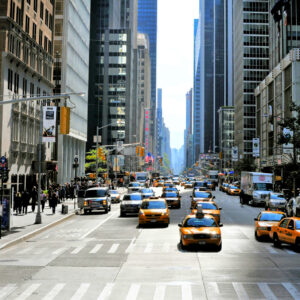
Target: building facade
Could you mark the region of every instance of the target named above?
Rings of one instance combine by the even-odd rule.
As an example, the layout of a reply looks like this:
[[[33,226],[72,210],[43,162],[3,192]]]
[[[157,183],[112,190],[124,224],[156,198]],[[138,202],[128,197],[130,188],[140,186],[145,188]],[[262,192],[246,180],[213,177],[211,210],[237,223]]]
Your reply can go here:
[[[91,10],[90,47],[89,93],[88,126],[88,137],[87,150],[93,146],[93,141],[96,134],[96,126],[100,127],[99,134],[101,137],[103,145],[112,145],[119,141],[127,143],[132,143],[137,141],[136,126],[137,88],[137,2],[134,0],[124,1],[126,0],[118,1],[98,0],[92,2]]]
[[[162,90],[163,89],[159,88],[157,90],[157,103],[156,122],[156,134],[157,132],[156,139],[156,156],[162,156],[163,154],[162,147],[163,132],[163,128],[164,124],[163,123],[162,104]]]
[[[73,95],[71,104],[67,104],[72,106],[70,116],[70,133],[67,135],[58,134],[57,147],[58,183],[62,184],[66,182],[70,182],[76,176],[80,177],[85,175],[85,152],[87,136],[88,90],[89,56],[89,38],[88,40],[90,25],[90,1],[86,0],[77,0],[73,1],[67,0],[56,1],[55,12],[55,20],[54,57],[55,61],[54,68],[54,79],[55,87],[54,92],[58,94],[65,93],[84,93],[84,95]],[[73,167],[75,155],[78,157],[79,166],[76,170]],[[59,106],[65,105],[65,103],[60,103]]]
[[[254,92],[255,87],[266,77],[269,71],[269,0],[263,0],[249,1],[233,0],[233,38],[234,66],[233,64],[234,75],[233,86],[235,113],[235,145],[238,146],[239,159],[252,157],[252,139],[256,137],[256,106]]]
[[[156,76],[157,54],[157,0],[138,0],[138,32],[141,33],[147,34],[149,39],[149,43],[151,66],[151,111],[150,130],[150,134],[153,138],[157,135],[156,130],[157,127],[155,123],[156,119],[156,91],[157,93],[156,84]],[[154,144],[154,149],[158,149],[157,148]],[[153,142],[156,142],[155,138]]]
[[[188,168],[193,164],[193,114],[193,90],[191,89],[186,95],[186,126],[184,134],[184,165],[187,169]]]
[[[0,8],[0,94],[5,96],[3,100],[10,100],[14,98],[26,98],[37,96],[50,95],[54,86],[52,82],[53,62],[53,31],[54,17],[53,1],[1,1]],[[25,102],[17,104],[0,105],[0,143],[1,155],[5,155],[8,159],[10,172],[9,181],[20,191],[25,189],[31,190],[36,181],[35,171],[32,166],[33,161],[37,161],[37,147],[39,143],[40,109],[39,103],[34,102]],[[53,144],[45,144],[45,161],[51,161],[54,157]],[[43,176],[43,186],[45,186],[48,174],[47,170]]]
[[[223,106],[225,107],[220,107],[218,111],[219,115],[219,141],[220,149],[221,169],[233,168],[232,167],[232,148],[234,145],[234,107],[232,106]]]

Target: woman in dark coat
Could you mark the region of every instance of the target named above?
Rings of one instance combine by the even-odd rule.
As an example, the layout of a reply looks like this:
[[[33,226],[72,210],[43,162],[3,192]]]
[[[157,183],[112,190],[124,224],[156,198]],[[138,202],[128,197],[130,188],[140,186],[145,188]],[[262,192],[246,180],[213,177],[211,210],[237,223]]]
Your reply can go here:
[[[36,211],[35,210],[35,208],[38,198],[38,193],[35,186],[34,185],[31,196],[32,200],[31,206],[32,208],[32,212]]]
[[[53,214],[55,214],[56,207],[58,203],[58,198],[55,192],[54,191],[51,195],[51,197],[49,199],[49,205],[52,209]]]

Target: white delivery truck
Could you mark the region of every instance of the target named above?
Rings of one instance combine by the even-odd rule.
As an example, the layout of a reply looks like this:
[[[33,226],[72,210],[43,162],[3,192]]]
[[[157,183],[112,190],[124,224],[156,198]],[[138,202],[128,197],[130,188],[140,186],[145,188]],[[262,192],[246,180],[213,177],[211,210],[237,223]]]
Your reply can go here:
[[[249,172],[241,172],[241,188],[240,201],[242,204],[247,203],[254,206],[255,204],[265,205],[265,200],[273,188],[273,173]]]
[[[218,170],[209,170],[208,173],[208,180],[212,182],[218,183]]]

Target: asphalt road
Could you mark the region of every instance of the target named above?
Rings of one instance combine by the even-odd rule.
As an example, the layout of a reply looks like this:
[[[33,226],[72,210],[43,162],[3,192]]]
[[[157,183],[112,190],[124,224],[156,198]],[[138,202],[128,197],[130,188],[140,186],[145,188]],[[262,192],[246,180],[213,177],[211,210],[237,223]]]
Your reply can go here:
[[[222,229],[223,248],[221,252],[215,252],[211,249],[195,248],[183,251],[179,245],[178,224],[189,211],[191,190],[182,190],[182,206],[180,210],[176,209],[171,210],[171,225],[167,228],[154,227],[150,228],[138,228],[137,216],[119,218],[119,204],[114,204],[110,214],[95,213],[90,215],[78,215],[63,223],[27,241],[0,252],[0,299],[112,299],[141,300],[153,299],[157,300],[196,299],[300,299],[300,254],[290,247],[274,248],[271,242],[258,242],[254,239],[253,220],[261,209],[240,205],[238,197],[229,196],[219,191],[214,192],[218,204],[223,207],[221,221],[225,225]],[[161,189],[155,189],[159,195]]]

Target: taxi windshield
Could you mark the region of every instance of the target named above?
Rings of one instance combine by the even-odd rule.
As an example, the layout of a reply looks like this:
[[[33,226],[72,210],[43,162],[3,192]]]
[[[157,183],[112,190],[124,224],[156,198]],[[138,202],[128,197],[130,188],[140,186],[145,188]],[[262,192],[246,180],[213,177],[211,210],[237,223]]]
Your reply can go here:
[[[217,225],[213,218],[198,218],[194,217],[196,218],[188,218],[185,223],[183,227],[217,227]]]
[[[112,194],[117,194],[119,193],[115,190],[110,190],[109,193]]]
[[[167,192],[163,194],[165,195],[163,196],[168,197],[177,197],[177,193],[175,192]]]
[[[140,184],[136,182],[137,183],[130,183],[130,185],[128,186],[133,187],[139,187],[140,185]]]
[[[142,193],[152,193],[154,192],[150,189],[144,189],[143,188]]]
[[[195,197],[198,198],[209,198],[211,196],[210,193],[204,192],[197,192],[196,190],[195,195]]]
[[[105,197],[106,195],[106,190],[104,189],[100,189],[98,190],[87,190],[85,196],[86,198],[99,197]]]
[[[201,203],[202,209],[204,209],[217,210],[217,208],[213,203],[205,202],[206,203]]]
[[[296,230],[300,230],[300,221],[299,220],[295,220],[295,228]]]
[[[230,186],[231,189],[238,189],[238,187],[234,186]]]
[[[124,200],[142,200],[142,195],[138,194],[131,194],[129,195],[125,195],[123,199]]]
[[[165,202],[161,201],[144,201],[141,206],[141,209],[166,209],[166,207]]]
[[[284,219],[284,215],[283,214],[271,213],[262,213],[261,218],[260,216],[260,221],[280,221],[283,217]]]
[[[207,183],[205,182],[195,182],[195,187],[206,187],[207,185]]]

